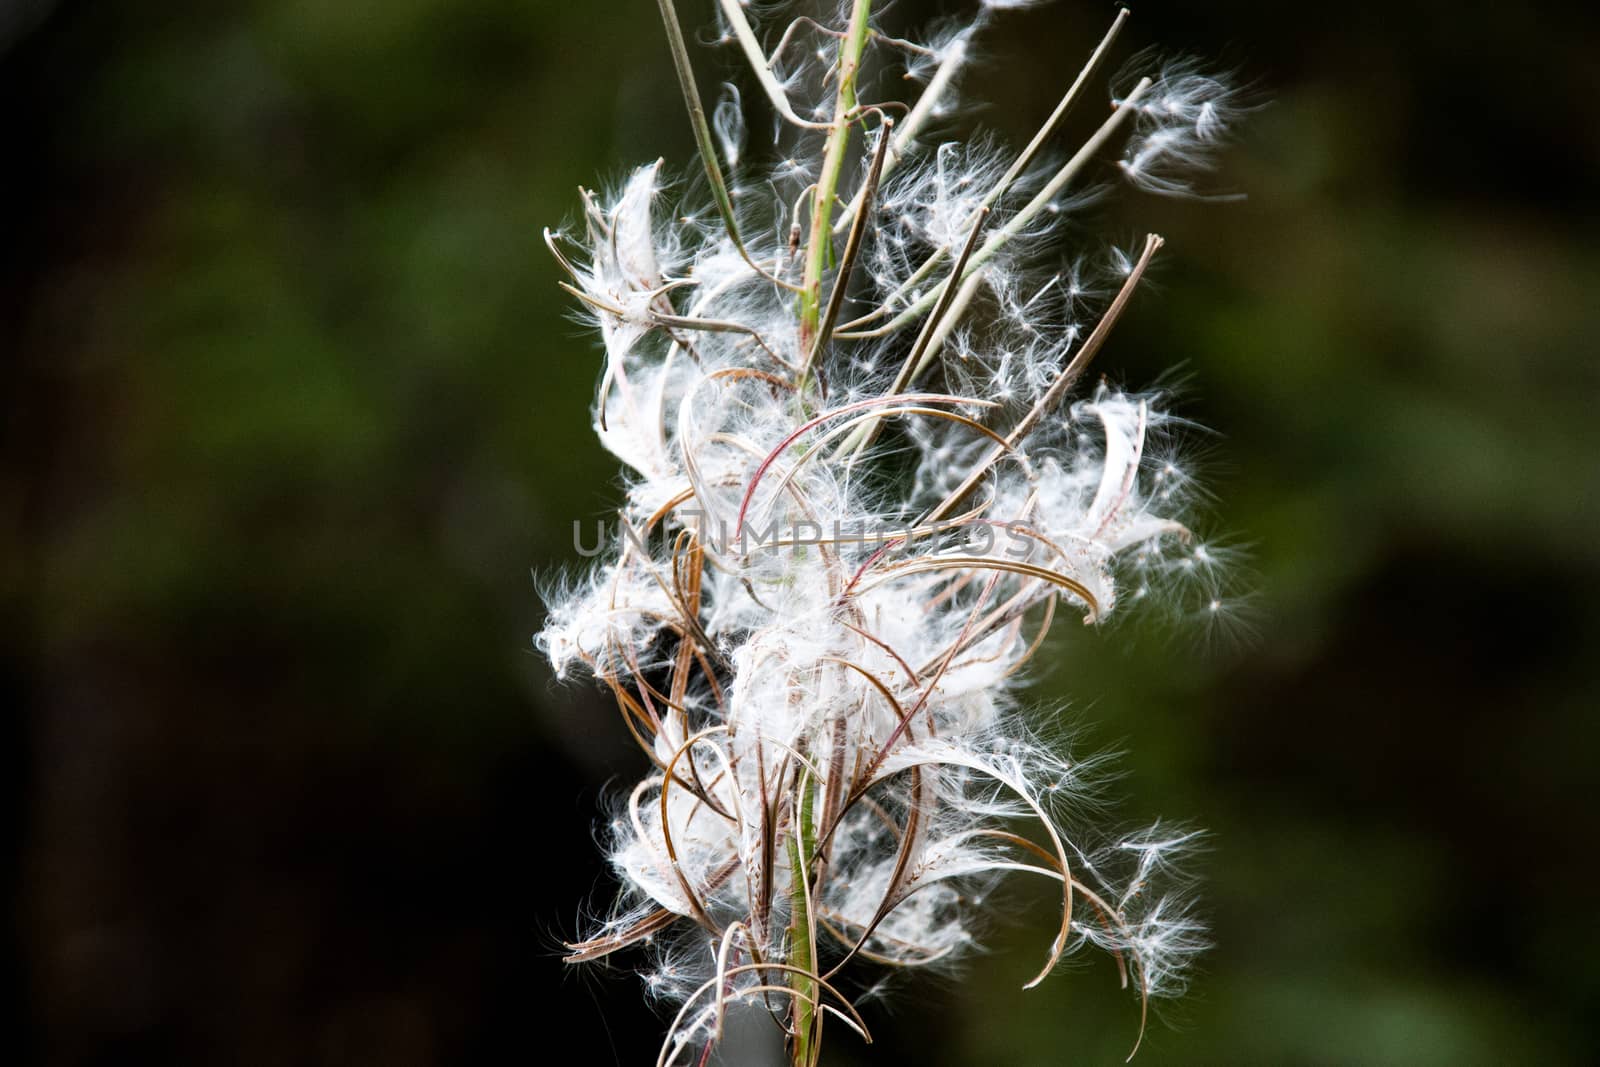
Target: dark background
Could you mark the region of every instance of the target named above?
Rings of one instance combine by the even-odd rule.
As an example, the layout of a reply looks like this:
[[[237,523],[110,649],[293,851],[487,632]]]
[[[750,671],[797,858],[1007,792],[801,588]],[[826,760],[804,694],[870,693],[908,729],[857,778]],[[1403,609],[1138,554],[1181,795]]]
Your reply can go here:
[[[615,467],[588,431],[596,346],[569,318],[538,228],[573,216],[576,188],[662,155],[686,169],[693,153],[653,4],[454,0],[261,1],[0,3],[6,153],[0,490],[0,672],[12,865],[10,1044],[37,1063],[649,1063],[661,1025],[624,972],[565,973],[553,947],[607,887],[589,831],[603,788],[640,770],[615,712],[585,685],[557,689],[528,642],[541,613],[530,575],[574,562],[570,520],[601,516],[617,498]],[[1038,693],[1070,701],[1090,747],[1122,747],[1127,817],[1187,816],[1212,829],[1205,896],[1218,941],[1192,991],[1148,1037],[1141,1062],[1394,1063],[1592,1062],[1600,1056],[1595,649],[1600,638],[1600,298],[1596,15],[1579,5],[1151,3],[1138,6],[1121,51],[1154,42],[1235,62],[1269,104],[1252,117],[1214,185],[1249,193],[1246,203],[1196,204],[1125,195],[1100,232],[1125,239],[1148,226],[1170,239],[1156,295],[1141,296],[1100,365],[1135,386],[1181,370],[1185,412],[1220,431],[1207,452],[1218,527],[1252,546],[1253,633],[1215,641],[1135,623],[1057,637]],[[874,1008],[875,1059],[838,1033],[831,1062],[963,1065],[1121,1062],[1138,1013],[1101,960],[1019,993],[1050,933],[1048,896],[1020,886],[1003,899],[990,954]],[[992,102],[977,118],[1021,142],[1111,17],[1106,5],[1064,2],[1004,19],[968,92]],[[935,4],[900,2],[887,24],[916,27]],[[733,60],[698,52],[706,86]],[[709,21],[710,3],[683,3],[686,21]]]

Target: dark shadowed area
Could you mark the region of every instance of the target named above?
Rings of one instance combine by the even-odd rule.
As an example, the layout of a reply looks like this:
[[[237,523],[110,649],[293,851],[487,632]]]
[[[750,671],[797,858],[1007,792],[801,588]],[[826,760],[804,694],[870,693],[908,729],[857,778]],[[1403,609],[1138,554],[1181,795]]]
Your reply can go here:
[[[0,289],[0,671],[11,862],[12,1044],[37,1063],[651,1063],[664,1022],[625,967],[564,968],[558,946],[610,892],[591,830],[608,788],[644,766],[608,699],[582,683],[558,687],[530,644],[542,614],[535,579],[579,564],[571,527],[616,505],[619,473],[589,429],[598,347],[572,317],[539,228],[576,217],[576,189],[660,156],[689,176],[694,153],[654,4],[462,0],[10,0],[0,5],[7,153],[0,188],[9,215]],[[1600,124],[1593,119],[1600,16],[1578,5],[1163,3],[1137,4],[1121,52],[1156,43],[1235,64],[1263,102],[1212,181],[1244,202],[1192,202],[1123,194],[1088,239],[1164,233],[1164,262],[1100,358],[1100,371],[1135,386],[1181,379],[1185,413],[1220,432],[1205,443],[1216,530],[1248,549],[1252,612],[1239,633],[1121,623],[1055,631],[1038,686],[1091,748],[1119,748],[1128,822],[1178,815],[1210,828],[1204,895],[1216,942],[1190,994],[1151,1029],[1137,1063],[1582,1063],[1600,1060],[1596,820],[1600,623]],[[874,1005],[875,1049],[832,1031],[826,1063],[948,1066],[1119,1063],[1135,1038],[1139,1009],[1106,960],[1086,960],[1024,995],[1054,928],[1049,888],[1015,885],[997,901],[991,952]],[[990,105],[958,119],[1025,141],[1110,20],[1112,6],[1064,0],[999,22],[967,91]],[[907,31],[964,5],[900,0],[884,23]],[[698,48],[704,85],[730,75],[733,56]],[[709,22],[712,4],[683,2],[687,22]]]

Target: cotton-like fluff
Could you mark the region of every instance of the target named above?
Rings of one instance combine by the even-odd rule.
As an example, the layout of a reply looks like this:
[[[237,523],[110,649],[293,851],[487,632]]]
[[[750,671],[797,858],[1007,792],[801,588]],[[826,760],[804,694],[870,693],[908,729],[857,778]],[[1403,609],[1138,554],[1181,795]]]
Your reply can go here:
[[[1060,907],[1033,985],[1079,946],[1105,948],[1141,1001],[1182,990],[1185,962],[1204,942],[1187,901],[1162,884],[1195,835],[1162,827],[1126,837],[1087,816],[1094,769],[1031,726],[1022,697],[1026,664],[1062,616],[1093,624],[1194,577],[1215,601],[1215,559],[1190,536],[1183,511],[1195,498],[1161,396],[1080,385],[1162,242],[1154,236],[1123,262],[1088,248],[1059,263],[1062,222],[1083,212],[1121,145],[1124,172],[1142,187],[1187,192],[1176,173],[1218,140],[1234,109],[1230,88],[1185,63],[1119,93],[1101,127],[1074,152],[1051,144],[1057,123],[1092,87],[1124,12],[1035,139],[1022,149],[926,140],[932,118],[953,113],[955,87],[984,24],[1032,0],[992,0],[931,48],[873,32],[867,0],[847,4],[835,26],[797,19],[769,55],[743,4],[723,0],[722,42],[743,52],[777,124],[776,166],[757,173],[748,141],[767,117],[747,118],[731,85],[707,121],[670,3],[663,8],[701,147],[709,196],[676,193],[658,162],[635,170],[609,198],[585,193],[582,227],[546,237],[605,347],[593,421],[600,440],[628,469],[627,494],[608,553],[586,578],[553,594],[538,644],[562,677],[581,667],[610,689],[652,769],[619,797],[604,840],[621,889],[614,910],[570,948],[576,962],[636,949],[647,993],[677,1007],[660,1062],[704,1063],[730,1009],[757,1004],[783,1025],[795,1064],[815,1064],[826,1023],[867,1032],[851,992],[877,988],[883,972],[951,964],[993,925],[984,900],[1009,875],[1040,877],[1060,887]],[[927,89],[910,108],[883,108],[858,99],[861,66],[886,59],[916,71]]]

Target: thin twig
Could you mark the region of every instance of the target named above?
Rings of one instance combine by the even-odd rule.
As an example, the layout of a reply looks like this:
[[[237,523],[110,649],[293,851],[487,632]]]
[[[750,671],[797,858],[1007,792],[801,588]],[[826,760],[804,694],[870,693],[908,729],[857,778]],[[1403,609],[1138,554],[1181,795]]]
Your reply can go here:
[[[703,108],[684,38],[673,0],[658,0],[669,48],[712,195],[729,238],[749,266],[767,280],[791,288],[792,284],[777,278],[761,268],[747,250],[740,236],[732,198],[718,162],[713,136]]]
[[[1087,367],[1116,324],[1154,255],[1164,243],[1160,236],[1152,234],[1147,236],[1143,251],[1112,303],[1097,324],[1094,330],[1050,388],[1007,436],[1006,442],[1013,447],[1029,433],[1043,416],[1055,407]],[[935,521],[956,505],[985,475],[991,466],[1005,453],[997,446],[979,462],[957,488],[924,517],[923,521]]]

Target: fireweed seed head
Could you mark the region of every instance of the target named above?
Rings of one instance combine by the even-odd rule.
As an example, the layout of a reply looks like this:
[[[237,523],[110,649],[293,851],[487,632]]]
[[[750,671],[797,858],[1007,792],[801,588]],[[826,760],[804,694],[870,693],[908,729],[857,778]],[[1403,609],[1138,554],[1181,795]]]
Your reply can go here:
[[[1111,827],[1095,758],[1074,755],[1025,699],[1029,664],[1057,620],[1099,624],[1137,608],[1220,603],[1231,553],[1191,533],[1191,512],[1202,500],[1164,394],[1131,392],[1085,378],[1163,243],[1152,234],[1133,250],[1062,244],[1119,169],[1141,189],[1187,194],[1187,173],[1207,163],[1240,108],[1229,84],[1189,62],[1165,62],[1117,88],[1098,129],[1075,148],[1055,144],[1062,116],[1097,93],[1125,10],[1027,146],[945,136],[982,29],[1035,0],[984,0],[969,21],[922,44],[881,33],[868,0],[780,25],[777,8],[717,0],[717,44],[749,63],[748,82],[725,86],[710,111],[701,100],[672,0],[658,0],[702,159],[687,176],[648,163],[605,193],[582,192],[580,224],[545,237],[604,350],[592,415],[597,436],[626,469],[626,497],[592,571],[547,589],[548,618],[535,642],[563,678],[582,668],[612,692],[651,769],[614,798],[600,837],[619,887],[613,909],[570,946],[572,963],[632,952],[645,995],[674,1011],[659,1063],[703,1064],[732,1009],[761,1005],[781,1023],[795,1065],[816,1064],[825,1028],[869,1029],[862,1010],[892,973],[955,966],[993,923],[990,894],[1009,877],[1042,878],[1062,894],[1033,985],[1087,945],[1113,953],[1140,1004],[1182,991],[1186,962],[1205,945],[1177,866],[1198,836],[1163,824],[1132,836]],[[865,97],[879,66],[911,73],[922,94],[903,106]]]

